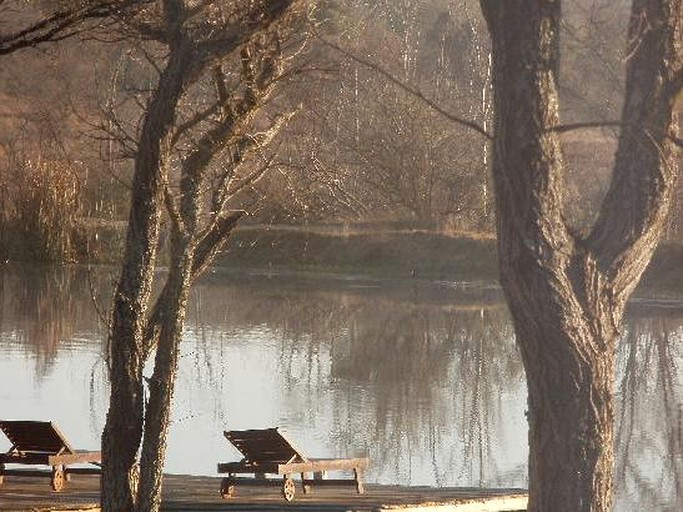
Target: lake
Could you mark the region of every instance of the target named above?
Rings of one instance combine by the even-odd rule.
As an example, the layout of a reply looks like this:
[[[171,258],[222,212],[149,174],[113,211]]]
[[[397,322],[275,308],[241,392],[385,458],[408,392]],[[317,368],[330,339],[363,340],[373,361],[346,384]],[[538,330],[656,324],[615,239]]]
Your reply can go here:
[[[303,275],[215,272],[194,287],[183,339],[166,468],[168,472],[215,476],[216,464],[241,458],[223,437],[222,430],[279,426],[308,454],[323,457],[366,455],[372,459],[367,481],[388,484],[446,486],[527,486],[526,387],[510,321],[500,290],[492,283],[456,283]],[[105,419],[108,394],[106,374],[107,311],[115,269],[68,268],[48,271],[5,267],[0,270],[0,418],[54,420],[78,448],[96,448]],[[638,298],[631,303],[620,340],[617,374],[618,412],[616,486],[617,510],[683,511],[683,301]],[[2,438],[0,449],[8,449],[7,439]]]

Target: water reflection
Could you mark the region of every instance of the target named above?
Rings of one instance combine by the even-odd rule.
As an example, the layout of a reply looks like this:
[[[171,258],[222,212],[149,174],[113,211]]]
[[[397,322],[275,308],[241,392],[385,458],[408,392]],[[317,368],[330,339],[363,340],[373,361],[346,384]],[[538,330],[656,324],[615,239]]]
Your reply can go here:
[[[369,481],[437,485],[525,486],[526,482],[526,434],[524,373],[514,344],[512,328],[500,294],[492,287],[405,282],[322,279],[215,274],[194,288],[184,340],[166,470],[213,475],[216,462],[237,457],[220,435],[222,429],[282,425],[310,454],[324,456],[370,455],[372,462]],[[103,268],[88,279],[81,268],[46,272],[0,271],[0,416],[55,419],[79,446],[95,447],[105,419],[107,391],[104,342],[106,331],[91,298],[93,288],[106,304],[112,276]],[[631,307],[620,347],[617,388],[620,400],[616,476],[617,510],[683,510],[683,419],[683,344],[683,307],[676,303],[640,302]]]
[[[677,511],[683,509],[683,376],[681,369],[683,360],[683,306],[671,307],[671,302],[664,305],[633,306],[620,347],[618,391],[620,395],[620,419],[617,434],[617,451],[619,459],[616,476],[617,493],[623,510],[647,510]]]
[[[82,269],[50,271],[40,267],[11,270],[0,269],[0,334],[5,350],[8,343],[25,351],[27,360],[35,364],[35,378],[41,380],[48,376],[61,353],[78,351],[81,345],[89,346],[104,339],[106,313],[100,312],[98,304],[106,304],[110,295],[106,283],[112,278],[109,272],[100,271],[94,276]],[[92,290],[102,290],[107,296],[99,296]],[[93,283],[92,279],[108,281]]]

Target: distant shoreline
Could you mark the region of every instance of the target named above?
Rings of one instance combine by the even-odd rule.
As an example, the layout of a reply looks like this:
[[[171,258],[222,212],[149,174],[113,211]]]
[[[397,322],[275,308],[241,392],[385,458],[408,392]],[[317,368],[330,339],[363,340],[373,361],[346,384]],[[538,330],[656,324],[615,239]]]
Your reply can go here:
[[[410,278],[451,281],[498,281],[498,262],[495,238],[470,234],[452,235],[420,230],[352,231],[346,232],[297,229],[280,229],[247,228],[236,230],[228,244],[227,249],[216,262],[216,267],[279,269],[342,274],[360,274],[373,277]],[[662,241],[639,284],[639,292],[649,294],[683,294],[683,241]]]
[[[382,278],[498,282],[498,265],[495,239],[489,235],[473,233],[445,233],[430,229],[421,229],[395,223],[378,225],[368,224],[328,224],[307,226],[287,225],[241,225],[233,232],[223,252],[214,263],[216,268],[255,269],[276,272],[300,271],[311,273],[366,276]],[[683,294],[683,241],[662,241],[639,285],[640,293]],[[80,233],[87,251],[79,256],[76,262],[85,263],[116,264],[125,239],[125,222],[113,223],[92,223]],[[166,265],[166,253],[160,250],[158,266]],[[20,264],[36,263],[23,259]]]

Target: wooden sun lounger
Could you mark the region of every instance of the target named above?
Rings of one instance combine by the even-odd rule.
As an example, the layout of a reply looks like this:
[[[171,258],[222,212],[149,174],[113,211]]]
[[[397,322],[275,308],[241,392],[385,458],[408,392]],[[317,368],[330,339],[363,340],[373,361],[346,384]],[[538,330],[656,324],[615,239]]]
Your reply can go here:
[[[305,456],[276,428],[256,430],[225,431],[223,435],[245,456],[241,462],[218,463],[218,473],[227,473],[228,477],[221,479],[221,494],[225,499],[234,495],[236,485],[270,485],[281,486],[282,495],[287,502],[292,501],[295,494],[295,485],[291,476],[298,473],[301,477],[303,492],[308,493],[312,486],[335,485],[354,485],[358,493],[363,493],[362,475],[368,464],[368,458],[331,459],[310,459]],[[345,470],[353,472],[353,479],[326,479],[326,471]],[[283,475],[283,479],[267,478],[266,474]],[[237,477],[236,474],[254,474],[254,477]],[[312,479],[306,478],[309,473],[314,474]]]
[[[5,453],[0,454],[0,486],[3,482],[4,476],[44,476],[47,472],[34,469],[30,470],[7,469],[4,464],[39,465],[46,465],[51,467],[50,477],[52,489],[57,492],[63,489],[71,474],[80,473],[100,473],[101,453],[97,452],[75,451],[56,425],[51,422],[35,421],[0,420],[0,428],[13,446]],[[95,464],[98,468],[67,468],[69,464]]]

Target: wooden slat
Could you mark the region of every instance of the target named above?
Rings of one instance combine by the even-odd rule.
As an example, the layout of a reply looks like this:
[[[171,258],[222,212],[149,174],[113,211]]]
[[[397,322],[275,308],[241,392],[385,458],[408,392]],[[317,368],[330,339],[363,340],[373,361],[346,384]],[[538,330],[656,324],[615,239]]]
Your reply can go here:
[[[33,477],[51,477],[51,470],[27,469],[5,469],[1,472],[3,476],[10,476]]]
[[[99,464],[101,461],[101,452],[78,452],[71,454],[54,455],[37,453],[29,453],[21,455],[17,454],[0,454],[0,463],[9,464],[40,464],[53,466],[83,463]]]
[[[6,454],[0,454],[0,463],[9,464],[7,463],[18,464],[48,464],[48,460],[49,454],[29,453],[24,455]]]
[[[350,459],[312,459],[306,462],[300,463],[295,463],[281,464],[278,471],[282,474],[289,473],[316,472],[338,470],[367,469],[369,462],[369,458],[354,458]]]
[[[56,455],[52,455],[48,457],[48,464],[53,466],[56,465],[62,465],[82,463],[101,463],[101,452],[75,452],[77,453],[72,453]]]
[[[357,482],[353,479],[304,479],[303,484],[314,488],[322,486],[355,486]]]
[[[101,468],[97,467],[88,467],[84,468],[66,468],[65,471],[67,475],[71,474],[86,475],[97,475],[101,474]]]
[[[305,461],[306,457],[300,452],[279,432],[277,428],[269,429],[257,429],[238,431],[225,431],[224,435],[240,452],[244,457],[246,462],[252,463],[271,462],[288,462],[293,460],[300,461]]]
[[[57,454],[64,451],[69,452],[73,450],[60,431],[51,422],[14,420],[4,420],[0,422],[0,428],[12,444],[15,449],[22,452],[43,453]]]
[[[283,484],[283,478],[260,478],[238,477],[233,477],[234,483],[238,486],[276,486],[281,487]]]
[[[219,463],[217,466],[217,473],[232,473],[236,474],[241,473],[265,473],[278,474],[279,463],[265,463],[256,465],[242,462],[229,462],[227,463]]]

